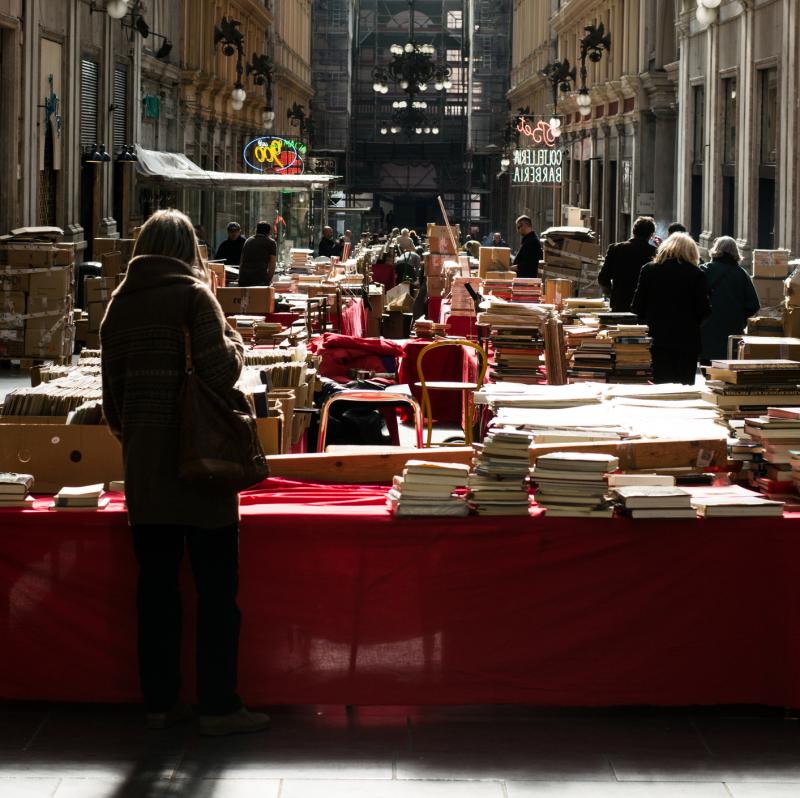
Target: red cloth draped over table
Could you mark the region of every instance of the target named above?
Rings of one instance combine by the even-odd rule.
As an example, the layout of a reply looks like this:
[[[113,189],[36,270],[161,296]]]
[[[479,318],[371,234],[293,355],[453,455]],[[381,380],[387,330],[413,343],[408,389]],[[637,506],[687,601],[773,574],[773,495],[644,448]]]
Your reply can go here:
[[[478,371],[477,356],[474,351],[459,347],[453,346],[439,348],[426,355],[423,363],[426,381],[447,381],[468,382],[476,380]],[[398,375],[398,382],[412,386],[413,396],[421,402],[421,388],[413,387],[418,380],[417,361],[420,352],[431,340],[419,339],[407,341],[403,345],[403,354]],[[430,390],[432,412],[435,420],[444,422],[461,423],[462,417],[462,402],[460,392]]]
[[[372,265],[372,278],[374,282],[383,284],[387,291],[396,285],[396,278],[395,265],[392,263],[376,263]]]
[[[387,366],[386,360],[395,360],[403,354],[403,348],[400,344],[384,339],[365,338],[331,333],[326,333],[310,341],[310,350],[322,356],[320,375],[342,382],[348,382],[351,378],[348,372],[352,369],[360,369],[379,372],[391,371]]]
[[[448,336],[458,337],[473,338],[477,338],[477,320],[475,316],[453,316],[451,310],[451,303],[447,300],[443,300],[441,304],[438,322],[446,325],[446,332]]]
[[[367,312],[362,298],[353,298],[345,299],[343,296],[340,325],[342,334],[355,337],[363,337],[367,328]]]
[[[320,486],[269,480],[262,490],[242,495],[240,602],[244,613],[240,666],[240,692],[250,704],[292,703],[421,704],[509,702],[554,705],[673,705],[739,703],[800,707],[800,514],[781,519],[636,522],[625,519],[496,518],[392,520],[383,506],[383,489],[361,486]],[[100,513],[0,510],[0,586],[5,604],[1,618],[0,699],[104,701],[138,701],[134,625],[135,564],[124,512],[116,502]],[[192,648],[187,640],[185,694],[191,699]]]

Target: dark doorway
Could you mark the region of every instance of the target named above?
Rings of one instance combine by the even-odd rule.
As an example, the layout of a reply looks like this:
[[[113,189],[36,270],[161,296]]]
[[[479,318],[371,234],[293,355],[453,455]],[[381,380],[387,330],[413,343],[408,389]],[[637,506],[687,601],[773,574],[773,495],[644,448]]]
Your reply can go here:
[[[758,218],[757,247],[763,249],[774,249],[775,206],[775,179],[761,177],[758,182]]]

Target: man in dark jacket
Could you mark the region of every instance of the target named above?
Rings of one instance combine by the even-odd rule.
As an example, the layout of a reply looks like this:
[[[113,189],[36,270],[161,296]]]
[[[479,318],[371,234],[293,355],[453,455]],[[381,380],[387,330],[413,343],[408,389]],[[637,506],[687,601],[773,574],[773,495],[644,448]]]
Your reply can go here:
[[[331,257],[337,254],[337,243],[334,237],[334,232],[332,228],[328,226],[323,227],[322,237],[318,246],[318,255],[320,256]]]
[[[512,263],[516,266],[517,277],[534,278],[538,276],[539,263],[543,256],[542,248],[538,236],[533,230],[531,217],[524,215],[517,217],[516,228],[522,239],[520,248]]]
[[[258,221],[256,229],[256,234],[247,239],[243,247],[240,264],[239,285],[243,287],[256,286],[270,286],[275,271],[277,256],[277,244],[269,235],[272,226],[266,221]]]
[[[241,229],[239,223],[232,221],[227,225],[228,238],[219,245],[216,252],[216,258],[219,260],[225,259],[226,265],[239,265],[245,240],[241,235]]]
[[[632,230],[632,236],[628,241],[612,244],[607,251],[604,264],[598,276],[598,282],[606,295],[610,295],[612,312],[629,312],[641,269],[643,265],[653,260],[656,254],[656,247],[651,244],[649,240],[656,230],[653,217],[640,217],[635,220]]]

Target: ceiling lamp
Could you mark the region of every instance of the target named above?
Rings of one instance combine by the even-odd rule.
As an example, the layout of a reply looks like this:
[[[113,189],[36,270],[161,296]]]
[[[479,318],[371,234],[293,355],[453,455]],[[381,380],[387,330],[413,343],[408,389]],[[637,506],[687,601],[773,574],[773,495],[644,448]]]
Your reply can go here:
[[[108,16],[114,19],[121,19],[127,15],[129,9],[127,0],[107,0],[106,7],[106,12]]]

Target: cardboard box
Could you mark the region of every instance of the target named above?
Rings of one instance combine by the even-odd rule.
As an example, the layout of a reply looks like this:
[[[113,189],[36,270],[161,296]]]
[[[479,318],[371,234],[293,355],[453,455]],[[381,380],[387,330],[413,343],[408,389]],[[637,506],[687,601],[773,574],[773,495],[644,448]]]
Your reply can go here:
[[[800,360],[800,337],[779,337],[751,336],[742,336],[739,346],[738,358],[743,359],[781,359]]]
[[[136,238],[121,238],[117,240],[116,251],[120,252],[121,256],[122,266],[121,272],[127,269],[127,264],[133,256],[133,252],[136,242]]]
[[[55,492],[64,486],[77,486],[124,478],[121,446],[105,425],[10,424],[0,425],[0,471],[23,471],[34,475],[36,492]]]
[[[59,358],[71,353],[70,338],[74,347],[74,338],[75,328],[73,324],[68,324],[65,316],[28,319],[25,329],[25,354],[30,357]],[[65,352],[66,348],[70,352]]]
[[[0,292],[8,291],[13,292],[21,291],[26,292],[29,290],[30,274],[27,269],[18,269],[7,265],[0,267]]]
[[[759,298],[761,307],[771,307],[783,303],[784,293],[784,283],[782,278],[758,277],[753,279],[753,283]]]
[[[210,271],[216,275],[217,283],[217,287],[225,287],[226,283],[225,265],[224,262],[209,261],[207,265]]]
[[[785,278],[789,272],[790,251],[786,249],[766,250],[755,249],[753,253],[752,263],[753,277],[776,278]]]
[[[21,267],[44,268],[55,265],[58,251],[54,246],[49,244],[19,243],[11,243],[6,245],[6,260],[9,265]]]
[[[510,270],[511,258],[511,252],[510,248],[504,247],[485,247],[481,246],[479,253],[479,276],[485,279],[487,271],[506,271]]]
[[[93,240],[92,251],[93,260],[102,262],[102,256],[107,253],[117,251],[118,247],[117,243],[120,239],[116,238],[100,237],[95,237]]]
[[[792,338],[800,338],[800,307],[784,306],[782,318],[782,327],[784,336]]]
[[[271,416],[273,417],[260,418],[256,419],[258,434],[264,453],[268,455],[281,454],[283,420],[281,416]]]
[[[40,314],[45,313],[52,316],[61,315],[67,315],[72,313],[72,299],[71,295],[65,296],[56,296],[46,293],[30,293],[28,296],[27,309],[27,314]]]
[[[26,313],[26,294],[21,291],[15,291],[13,292],[0,292],[0,327],[19,326],[24,326],[24,319],[15,317],[20,317]]]
[[[22,340],[11,340],[3,337],[5,332],[15,332],[13,331],[7,331],[0,329],[0,357],[9,358],[17,358],[24,357],[25,353],[24,348],[24,332],[20,331],[23,336]]]
[[[122,254],[117,251],[105,253],[101,256],[102,270],[102,276],[105,278],[114,278],[123,271],[123,263]]]
[[[106,311],[108,304],[107,302],[90,302],[87,307],[88,315],[88,328],[89,332],[98,332]]]
[[[264,314],[274,312],[274,289],[270,287],[252,287],[248,288],[232,287],[226,287],[217,289],[217,298],[223,310],[226,315],[246,314]]]
[[[589,261],[596,261],[600,254],[600,248],[598,244],[579,240],[571,238],[564,238],[561,251],[563,255],[572,256]]]
[[[111,277],[98,277],[88,276],[84,278],[84,299],[85,303],[100,302],[108,303],[114,290],[118,284],[117,278]]]
[[[53,298],[71,296],[73,291],[73,266],[67,266],[40,271],[36,271],[29,276],[28,290],[30,294],[48,295]]]
[[[780,337],[783,333],[783,326],[782,319],[769,316],[757,316],[749,318],[747,323],[746,334],[752,336],[763,336]]]

